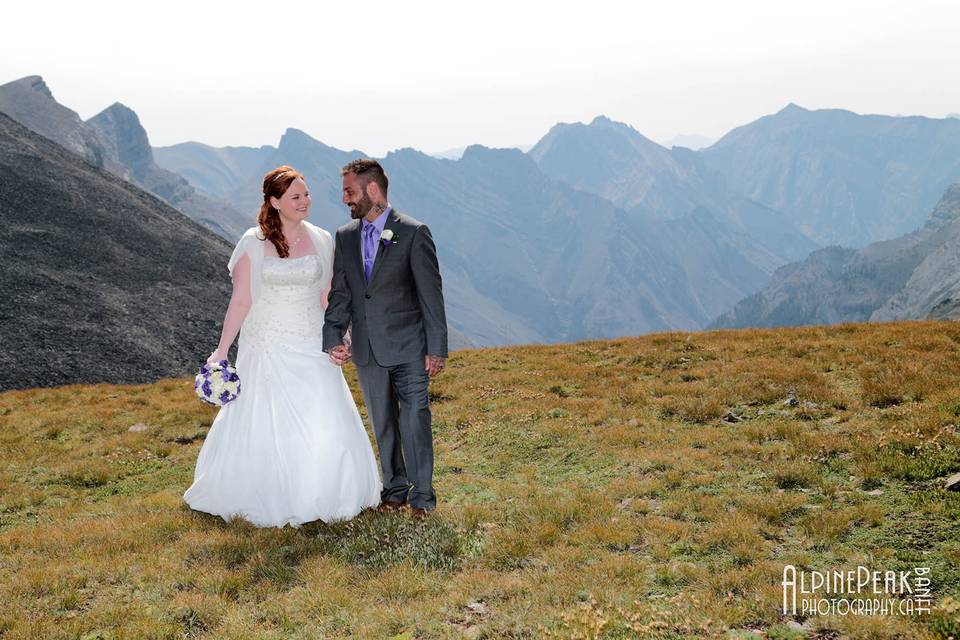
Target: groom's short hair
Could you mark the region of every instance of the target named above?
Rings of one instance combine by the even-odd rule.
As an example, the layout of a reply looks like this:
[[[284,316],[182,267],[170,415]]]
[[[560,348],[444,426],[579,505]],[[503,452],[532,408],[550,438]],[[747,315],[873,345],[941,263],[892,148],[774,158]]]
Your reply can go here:
[[[371,181],[377,184],[383,196],[387,196],[389,180],[381,165],[376,160],[370,159],[357,159],[350,162],[343,167],[341,171],[341,177],[351,172],[358,176],[364,188]]]

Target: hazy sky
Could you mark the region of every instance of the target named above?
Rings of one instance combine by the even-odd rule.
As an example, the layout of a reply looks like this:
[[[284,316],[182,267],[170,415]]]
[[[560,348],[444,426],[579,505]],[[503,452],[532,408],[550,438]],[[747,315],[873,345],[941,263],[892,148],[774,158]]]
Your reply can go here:
[[[58,101],[88,118],[117,100],[137,111],[155,146],[194,140],[219,146],[276,144],[286,127],[297,127],[329,145],[377,154],[408,145],[431,153],[478,142],[491,147],[532,144],[557,122],[588,121],[600,113],[629,124],[656,141],[693,133],[714,137],[793,102],[809,108],[841,107],[862,113],[917,114],[938,117],[960,110],[960,45],[960,1],[808,1],[538,2],[376,1],[328,3],[169,1],[155,3],[89,2],[5,2],[0,50],[0,84],[28,75],[43,75]]]

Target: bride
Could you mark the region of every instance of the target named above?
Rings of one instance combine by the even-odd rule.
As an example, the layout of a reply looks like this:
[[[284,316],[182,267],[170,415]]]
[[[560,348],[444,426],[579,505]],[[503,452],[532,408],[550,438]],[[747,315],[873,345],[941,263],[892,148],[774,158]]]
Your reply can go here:
[[[207,362],[225,360],[233,340],[240,333],[236,365],[243,389],[237,399],[219,410],[198,456],[193,483],[183,496],[191,508],[229,519],[238,515],[261,527],[347,519],[379,504],[382,485],[370,442],[340,368],[322,351],[322,327],[332,273],[333,241],[329,233],[305,221],[312,202],[302,175],[285,165],[266,173],[258,225],[245,232],[229,260],[233,289],[219,344]]]

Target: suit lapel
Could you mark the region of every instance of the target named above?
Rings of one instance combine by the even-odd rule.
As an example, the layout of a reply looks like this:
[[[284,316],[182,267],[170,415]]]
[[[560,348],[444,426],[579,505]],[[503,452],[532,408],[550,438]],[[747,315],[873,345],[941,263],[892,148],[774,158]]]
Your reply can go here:
[[[386,245],[381,239],[378,243],[378,248],[370,280],[368,286],[373,283],[379,272],[387,252],[390,250],[390,246]],[[398,218],[395,210],[391,208],[389,215],[384,227],[384,231],[390,229],[396,234],[395,228]],[[361,265],[362,263],[362,255],[361,257]]]

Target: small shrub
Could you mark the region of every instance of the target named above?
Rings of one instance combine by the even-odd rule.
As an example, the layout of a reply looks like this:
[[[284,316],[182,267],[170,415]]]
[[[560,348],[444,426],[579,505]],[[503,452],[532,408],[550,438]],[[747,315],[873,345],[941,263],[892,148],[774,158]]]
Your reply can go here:
[[[816,475],[813,469],[807,464],[795,461],[782,463],[773,470],[771,477],[778,488],[786,490],[810,487],[816,479]]]
[[[58,481],[63,484],[78,488],[95,488],[105,485],[111,481],[115,476],[111,468],[107,463],[97,460],[86,460],[71,464],[59,474]]]
[[[675,417],[687,422],[705,424],[722,416],[726,408],[715,398],[698,395],[690,397],[670,398],[662,406],[662,413],[664,417]]]
[[[465,558],[478,554],[481,544],[479,532],[458,531],[440,517],[433,516],[417,522],[400,516],[373,514],[346,522],[324,527],[319,531],[318,539],[323,550],[353,564],[379,569],[405,562],[427,569],[456,570]]]
[[[574,394],[578,389],[578,385],[554,385],[549,388],[549,392],[553,393],[562,398],[567,398]]]

